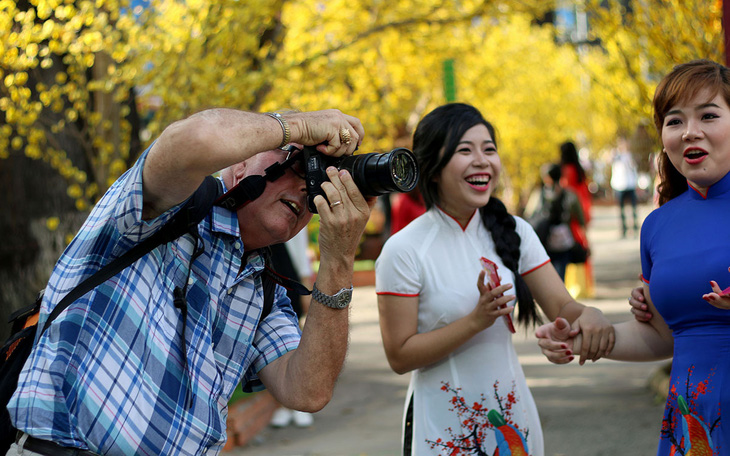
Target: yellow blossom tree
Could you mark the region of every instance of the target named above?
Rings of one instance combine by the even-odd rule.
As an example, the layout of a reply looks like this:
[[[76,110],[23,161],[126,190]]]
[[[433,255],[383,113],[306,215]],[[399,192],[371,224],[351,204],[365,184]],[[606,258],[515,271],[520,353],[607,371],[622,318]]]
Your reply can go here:
[[[700,58],[708,58],[724,64],[724,48],[722,24],[722,0],[633,0],[628,2],[589,0],[585,2],[585,10],[590,13],[590,39],[598,42],[603,52],[591,59],[583,60],[583,66],[590,76],[592,82],[603,94],[604,109],[616,118],[621,129],[633,132],[640,125],[648,126],[650,132],[655,133],[652,122],[651,101],[658,81],[677,64]],[[657,138],[655,134],[654,148],[658,147]]]
[[[15,307],[28,304],[47,279],[52,265],[83,218],[83,214],[110,183],[128,167],[140,147],[134,124],[136,106],[131,95],[134,82],[124,72],[122,65],[131,50],[127,38],[137,24],[122,10],[124,3],[118,1],[0,0],[0,163],[0,180],[4,187],[0,199],[7,215],[0,222],[0,235],[9,241],[0,245],[0,279],[5,283],[0,292],[0,306],[5,317]]]

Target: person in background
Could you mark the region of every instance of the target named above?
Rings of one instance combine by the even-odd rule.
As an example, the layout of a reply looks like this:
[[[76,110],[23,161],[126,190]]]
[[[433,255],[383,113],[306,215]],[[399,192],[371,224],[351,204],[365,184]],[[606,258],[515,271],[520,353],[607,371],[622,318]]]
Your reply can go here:
[[[615,196],[619,209],[622,228],[622,238],[626,237],[628,228],[625,207],[627,202],[630,204],[633,221],[633,230],[634,236],[638,236],[639,228],[639,224],[637,214],[637,196],[636,191],[638,179],[637,165],[628,146],[628,142],[626,138],[622,136],[617,139],[617,146],[613,153],[611,165],[611,175],[610,184]]]
[[[410,192],[404,193],[396,193],[393,197],[393,203],[391,207],[391,235],[395,233],[404,227],[413,220],[424,213],[426,209],[423,198],[417,188]]]
[[[632,291],[631,303],[636,319],[615,325],[617,343],[607,358],[628,361],[650,361],[672,357],[672,366],[657,454],[663,456],[685,454],[722,455],[730,448],[730,426],[726,414],[730,408],[730,397],[727,379],[730,375],[727,355],[730,351],[730,286],[730,238],[727,234],[730,223],[730,69],[713,61],[697,60],[676,66],[659,84],[653,99],[654,121],[664,147],[659,162],[659,207],[650,213],[643,223],[640,236],[643,294]],[[570,363],[570,353],[581,347],[582,341],[560,320],[538,328],[539,344],[548,359],[556,363]]]
[[[271,310],[265,315],[265,263],[262,248],[289,240],[311,220],[301,162],[296,162],[277,179],[266,184],[262,194],[235,211],[215,205],[197,227],[197,237],[186,235],[158,247],[67,308],[38,339],[24,367],[8,409],[19,436],[7,454],[18,455],[162,455],[219,454],[226,441],[227,404],[235,388],[242,382],[248,392],[267,388],[275,399],[291,409],[319,411],[330,399],[345,358],[348,339],[348,311],[344,308],[351,296],[354,256],[375,199],[364,199],[348,172],[329,167],[322,195],[313,198],[320,217],[321,262],[306,324],[302,332],[282,286],[275,286]],[[316,146],[319,152],[333,157],[354,153],[365,132],[359,119],[333,110],[284,114],[250,112],[221,108],[206,110],[172,124],[105,193],[54,268],[43,298],[39,328],[58,301],[83,280],[157,231],[208,176],[221,170],[219,181],[225,191],[253,175],[255,180],[271,165],[284,162],[289,153],[281,148],[292,142]],[[178,307],[175,290],[181,290],[186,311]]]
[[[611,325],[599,310],[581,305],[569,295],[533,229],[524,219],[512,215],[494,194],[502,168],[494,128],[475,107],[458,102],[437,107],[420,121],[414,134],[413,147],[421,171],[418,184],[428,210],[387,240],[376,262],[376,288],[382,338],[389,365],[397,374],[412,373],[404,414],[403,454],[416,456],[452,454],[455,444],[466,453],[544,455],[540,420],[512,342],[513,324],[511,318],[517,298],[520,323],[530,325],[538,320],[537,303],[550,320],[563,316],[588,340],[580,353],[581,362],[607,354],[612,345]]]
[[[585,223],[581,205],[576,195],[571,190],[563,188],[560,184],[561,168],[560,164],[549,164],[541,167],[542,185],[540,191],[538,210],[527,218],[533,227],[550,257],[552,263],[561,279],[564,280],[567,265],[573,260],[573,252],[576,246],[576,240],[572,233],[571,223],[578,223],[582,235],[581,239],[585,239]]]
[[[586,235],[586,230],[589,225],[592,215],[592,197],[588,187],[586,173],[581,163],[575,144],[571,141],[567,141],[560,145],[561,156],[560,161],[562,174],[560,183],[563,188],[569,189],[577,195],[583,210],[584,226],[582,227],[575,221],[571,221],[571,229],[574,237],[586,252],[590,252],[589,240]],[[594,294],[594,279],[591,259],[587,257],[584,262],[570,264],[566,270],[566,285],[573,296],[577,298],[591,298]]]
[[[571,190],[577,195],[583,210],[586,226],[590,223],[592,212],[592,197],[588,185],[586,173],[581,163],[575,144],[571,141],[566,141],[560,145],[561,186]]]

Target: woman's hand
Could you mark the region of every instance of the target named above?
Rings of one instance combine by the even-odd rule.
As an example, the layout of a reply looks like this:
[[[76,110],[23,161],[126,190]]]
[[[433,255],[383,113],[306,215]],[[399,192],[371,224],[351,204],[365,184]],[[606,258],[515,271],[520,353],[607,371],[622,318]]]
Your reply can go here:
[[[473,320],[480,331],[493,325],[498,317],[511,314],[515,306],[509,306],[506,304],[515,299],[515,295],[504,295],[504,292],[514,287],[510,284],[501,285],[492,289],[488,283],[485,283],[486,271],[482,270],[479,274],[477,284],[480,295],[479,300],[472,314]]]
[[[710,281],[713,292],[703,295],[702,298],[715,307],[726,310],[730,310],[730,288],[723,290],[722,291],[716,281]]]
[[[595,361],[609,354],[613,348],[615,341],[614,328],[597,308],[586,307],[579,318],[571,326],[565,318],[559,317],[554,322],[543,325],[537,329],[535,334],[538,339],[538,343],[544,355],[552,362],[556,364],[564,364],[573,360],[576,353],[580,353],[580,364],[583,365],[587,359]]]
[[[647,323],[652,319],[652,315],[649,311],[644,294],[643,286],[640,286],[632,289],[630,297],[628,301],[631,307],[631,311],[637,321]]]
[[[538,339],[538,345],[543,353],[550,362],[557,364],[565,364],[571,362],[574,358],[574,349],[580,350],[580,336],[578,332],[572,328],[566,319],[559,317],[554,322],[543,325],[537,328],[535,334]]]
[[[573,322],[572,329],[576,330],[582,334],[582,343],[580,349],[580,364],[582,365],[589,359],[595,362],[597,360],[608,355],[614,347],[615,341],[614,327],[603,314],[601,311],[593,307],[585,307],[580,316]]]

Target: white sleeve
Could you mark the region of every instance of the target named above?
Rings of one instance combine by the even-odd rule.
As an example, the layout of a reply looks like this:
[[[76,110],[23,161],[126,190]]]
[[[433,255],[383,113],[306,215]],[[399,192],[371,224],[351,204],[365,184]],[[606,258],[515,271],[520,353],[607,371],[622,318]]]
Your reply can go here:
[[[409,239],[401,234],[405,231],[400,231],[388,239],[382,249],[380,254],[375,263],[376,281],[376,294],[390,294],[400,296],[418,296],[422,286],[420,262],[417,257],[417,249],[413,248]]]
[[[528,273],[550,261],[549,257],[533,228],[527,221],[519,217],[515,216],[516,224],[516,230],[521,239],[520,250],[519,273],[522,275]]]

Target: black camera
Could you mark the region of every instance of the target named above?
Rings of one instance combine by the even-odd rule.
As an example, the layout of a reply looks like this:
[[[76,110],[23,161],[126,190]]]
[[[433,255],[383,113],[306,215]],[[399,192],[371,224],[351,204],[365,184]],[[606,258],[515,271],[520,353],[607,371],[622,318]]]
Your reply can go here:
[[[371,153],[334,157],[322,154],[312,146],[305,146],[301,152],[304,168],[307,192],[307,202],[309,210],[313,213],[318,213],[312,199],[317,195],[326,196],[321,188],[321,183],[329,181],[326,170],[329,166],[347,170],[351,175],[360,192],[367,197],[371,197],[394,192],[408,192],[414,189],[418,182],[419,170],[414,154],[406,148],[398,148],[386,153]]]

